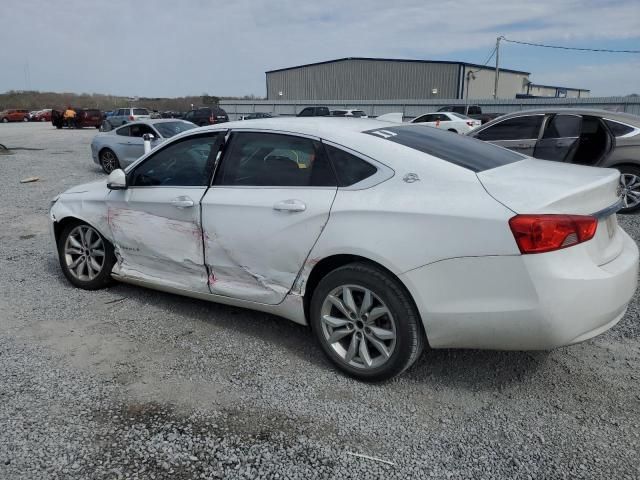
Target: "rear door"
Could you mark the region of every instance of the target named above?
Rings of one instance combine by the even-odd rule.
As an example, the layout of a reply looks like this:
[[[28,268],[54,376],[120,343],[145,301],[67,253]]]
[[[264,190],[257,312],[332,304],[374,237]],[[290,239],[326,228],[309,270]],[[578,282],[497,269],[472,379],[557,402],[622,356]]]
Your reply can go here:
[[[533,156],[540,159],[565,162],[571,162],[578,147],[582,124],[582,118],[580,115],[568,114],[558,114],[547,118],[542,136],[537,142],[534,151]]]
[[[267,304],[279,304],[291,288],[309,253],[325,226],[337,190],[335,177],[319,139],[290,134],[244,130],[232,132],[213,184],[202,199],[202,219],[205,242],[205,261],[209,268],[209,285],[211,293]]]
[[[524,115],[505,119],[479,131],[471,135],[476,138],[493,143],[518,152],[525,155],[532,156],[539,137],[544,118],[544,114],[537,114],[535,115]]]

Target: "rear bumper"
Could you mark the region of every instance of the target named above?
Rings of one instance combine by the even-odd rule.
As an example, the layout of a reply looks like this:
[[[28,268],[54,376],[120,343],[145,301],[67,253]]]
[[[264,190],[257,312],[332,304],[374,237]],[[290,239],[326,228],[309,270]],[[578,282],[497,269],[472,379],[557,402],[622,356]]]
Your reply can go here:
[[[634,241],[620,228],[619,233],[623,238],[622,253],[609,263],[599,266],[593,263],[586,244],[554,252],[536,255],[456,258],[439,262],[405,273],[401,277],[413,296],[419,309],[430,345],[434,348],[478,348],[508,350],[531,350],[548,349],[584,341],[609,329],[623,317],[629,302],[636,290],[638,278],[638,249]]]

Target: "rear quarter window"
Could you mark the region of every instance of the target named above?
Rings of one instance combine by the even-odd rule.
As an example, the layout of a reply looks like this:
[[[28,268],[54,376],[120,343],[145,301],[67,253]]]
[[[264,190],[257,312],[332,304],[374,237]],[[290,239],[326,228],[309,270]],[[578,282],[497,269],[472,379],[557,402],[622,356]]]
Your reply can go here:
[[[325,144],[325,148],[336,173],[339,187],[347,187],[355,184],[375,174],[377,171],[376,167],[361,159],[345,151],[327,144]]]
[[[616,137],[620,137],[628,134],[634,131],[634,128],[628,125],[620,123],[610,120],[605,120],[605,122],[612,133]]]
[[[503,148],[465,136],[432,128],[427,128],[417,125],[409,125],[405,126],[388,127],[365,131],[363,133],[402,145],[476,172],[480,172],[522,160],[524,156]]]

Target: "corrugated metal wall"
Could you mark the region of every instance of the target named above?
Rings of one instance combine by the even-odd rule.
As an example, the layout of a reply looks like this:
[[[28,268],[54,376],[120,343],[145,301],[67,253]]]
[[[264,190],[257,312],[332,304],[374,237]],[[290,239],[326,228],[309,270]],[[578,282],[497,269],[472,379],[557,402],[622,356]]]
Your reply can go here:
[[[293,69],[271,72],[267,72],[267,98],[283,100],[313,100],[326,98],[355,100],[394,99],[458,98],[459,65],[450,64],[392,61],[393,62],[349,59],[340,61],[299,67]],[[437,94],[432,94],[432,89],[437,89]]]
[[[444,105],[465,104],[464,100],[451,99],[423,100],[403,100],[389,101],[375,100],[371,101],[359,100],[334,100],[288,101],[280,101],[264,100],[256,101],[246,100],[221,101],[220,106],[226,110],[232,120],[238,119],[241,115],[245,115],[255,112],[271,112],[284,116],[295,115],[306,106],[315,105],[327,106],[331,109],[346,108],[363,109],[368,115],[377,116],[392,112],[403,112],[406,118],[412,118],[424,113],[435,111]],[[522,99],[469,99],[468,104],[480,105],[486,113],[505,113],[547,106],[583,108],[596,108],[631,113],[640,116],[640,97],[612,97],[600,98],[593,97],[589,98],[544,98]]]

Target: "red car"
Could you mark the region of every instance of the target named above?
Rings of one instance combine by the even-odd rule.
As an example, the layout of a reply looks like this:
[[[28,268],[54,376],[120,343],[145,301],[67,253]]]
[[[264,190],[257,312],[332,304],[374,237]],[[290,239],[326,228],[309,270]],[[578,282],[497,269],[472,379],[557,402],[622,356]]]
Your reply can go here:
[[[28,121],[28,117],[29,111],[22,109],[8,109],[0,112],[0,122],[6,123],[16,121]]]
[[[76,117],[70,126],[75,128],[80,128],[89,127],[100,128],[103,120],[103,115],[101,111],[97,109],[88,109],[85,108],[81,109],[74,109],[76,113]],[[51,113],[51,122],[56,128],[61,129],[65,126],[69,126],[65,124],[63,116],[66,109],[62,109],[58,110],[54,109]]]
[[[52,111],[51,109],[46,109],[44,110],[38,111],[34,116],[33,120],[35,121],[39,121],[43,122],[47,121],[51,121]]]

